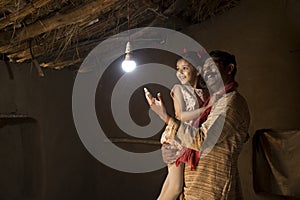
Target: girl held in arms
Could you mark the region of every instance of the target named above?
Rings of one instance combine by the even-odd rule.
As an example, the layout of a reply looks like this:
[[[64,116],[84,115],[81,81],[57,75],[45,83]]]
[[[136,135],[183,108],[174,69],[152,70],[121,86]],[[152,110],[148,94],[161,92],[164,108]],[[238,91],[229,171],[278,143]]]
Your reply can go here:
[[[208,112],[215,98],[208,99],[208,90],[202,85],[205,85],[201,75],[201,56],[199,53],[190,51],[189,53],[185,51],[184,55],[176,63],[177,70],[176,75],[181,84],[175,84],[170,92],[173,100],[176,118],[195,127],[199,127],[199,118],[203,113]],[[162,135],[161,139],[162,147],[162,153],[164,162],[168,164],[168,174],[165,180],[159,196],[157,200],[176,200],[183,188],[183,183],[184,165],[186,164],[190,165],[190,169],[193,170],[200,158],[200,152],[183,147],[174,140],[167,140],[166,138],[168,131],[166,130]],[[164,157],[164,152],[165,150],[174,152],[173,156],[170,159],[170,156]],[[197,66],[195,67],[190,63],[192,62]]]

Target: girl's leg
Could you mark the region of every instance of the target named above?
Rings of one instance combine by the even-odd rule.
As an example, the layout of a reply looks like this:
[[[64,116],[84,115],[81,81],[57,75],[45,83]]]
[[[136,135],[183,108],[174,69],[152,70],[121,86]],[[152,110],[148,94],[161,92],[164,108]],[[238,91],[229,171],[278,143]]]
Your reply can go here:
[[[158,196],[158,200],[176,200],[176,199],[182,191],[183,185],[183,181],[184,165],[182,162],[177,168],[175,164],[168,165],[168,174],[163,186],[162,190],[159,197]]]
[[[168,165],[168,174],[163,184],[159,197],[158,196],[157,200],[163,200],[163,197],[166,192],[169,185],[169,181],[170,183],[169,178],[169,169],[170,165]]]

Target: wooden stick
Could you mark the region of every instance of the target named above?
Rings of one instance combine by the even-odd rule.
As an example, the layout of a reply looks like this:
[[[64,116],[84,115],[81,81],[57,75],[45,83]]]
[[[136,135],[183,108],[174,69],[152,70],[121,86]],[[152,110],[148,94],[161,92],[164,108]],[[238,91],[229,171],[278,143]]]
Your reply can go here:
[[[107,36],[109,36],[126,27],[127,21],[120,24],[118,24],[116,29],[116,24],[107,22],[107,19],[104,19],[92,25],[85,27],[88,22],[91,18],[87,17],[84,21],[77,21],[82,27],[76,36],[76,37],[81,38],[87,38],[99,35],[100,33],[101,38],[96,41],[100,42]],[[20,43],[16,43],[5,46],[0,47],[0,52],[7,52],[10,59],[15,60],[18,62],[22,62],[26,60],[31,59],[30,49],[25,41]],[[153,13],[148,11],[150,10],[143,4],[137,5],[138,9],[133,15],[131,22],[132,28],[138,24],[142,21],[153,17]],[[57,61],[41,63],[43,59],[39,59],[41,66],[46,67],[58,69],[79,63],[82,59],[80,60],[76,59],[75,62],[73,58],[68,56],[68,58],[64,58],[65,60],[61,61]],[[76,48],[83,57],[92,48],[97,44],[90,44],[91,42],[89,40],[87,44],[83,43],[77,44],[72,44],[65,53],[74,54]],[[35,53],[35,57],[42,56],[48,57],[48,62],[52,57],[58,54],[54,52],[51,53],[50,57],[45,55],[49,54],[49,46],[36,44],[32,46],[33,53]],[[118,2],[116,6],[114,4],[114,8],[118,7],[118,9],[113,17],[113,21],[115,21],[119,18],[124,18],[128,14],[122,9],[127,9],[126,6],[120,6]],[[65,38],[60,36],[59,35],[60,39],[55,41],[53,45],[53,49],[57,49],[64,42]],[[49,19],[51,21],[55,20],[62,19],[67,16],[72,16],[75,12],[71,12],[59,18],[54,17]],[[52,39],[55,36],[53,32],[48,38],[42,42],[45,44],[50,44]],[[101,8],[101,13],[105,14],[105,10],[107,13],[112,8],[106,7],[103,12]],[[64,24],[67,26],[70,21]],[[153,4],[151,9],[155,9]],[[28,26],[30,29],[31,25]],[[83,8],[78,8],[81,10]]]
[[[20,19],[28,15],[33,12],[37,9],[41,7],[42,7],[52,1],[50,0],[37,0],[37,1],[30,3],[28,3],[25,7],[18,11],[10,14],[4,18],[0,20],[0,29],[2,29],[9,25],[13,24],[13,23],[19,19]]]
[[[4,7],[5,6],[11,2],[11,0],[1,0],[0,3],[0,7]]]
[[[92,25],[85,27],[83,26],[80,31],[78,31],[77,37],[81,38],[88,37],[100,34],[100,32],[102,36],[107,36],[112,35],[116,28],[114,24],[110,23],[109,23],[105,20],[96,23]],[[17,59],[16,62],[23,62],[26,60],[31,59],[29,47],[25,48],[18,48],[13,46],[5,47],[10,49],[8,50],[5,50],[0,47],[0,52],[9,54],[9,58],[12,59]],[[33,45],[32,49],[35,53],[35,57],[36,57],[47,54],[48,49],[47,46],[41,46],[37,44]],[[139,21],[140,20],[142,20],[144,16],[145,17],[146,17],[143,13],[142,16],[138,15],[144,12],[142,11],[147,11],[146,7],[141,6],[139,10],[137,11],[135,15],[132,16],[132,20],[131,25],[135,27],[138,23],[137,17],[140,16]],[[58,40],[55,41],[55,44],[53,44],[53,48],[56,49],[61,44],[65,41],[65,37],[63,37]],[[126,17],[126,12],[121,12],[118,16],[119,18]],[[53,39],[51,35],[47,41],[43,41],[43,43],[50,43],[50,41],[48,41]],[[125,27],[127,25],[127,21],[118,25],[120,26],[118,27],[123,26]],[[70,45],[69,49],[74,49],[74,45],[76,46],[78,44],[75,44],[71,46]],[[7,51],[11,51],[15,49],[17,50],[13,52],[15,53],[9,52]],[[79,48],[85,48],[84,45],[80,45],[81,47]],[[84,23],[87,24],[88,22]],[[101,30],[101,32],[98,31]]]
[[[156,140],[142,139],[136,139],[120,138],[110,138],[107,140],[105,140],[105,142],[109,142],[110,141],[114,143],[128,143],[143,144],[158,145],[160,145],[160,142]]]
[[[28,118],[30,117],[26,114],[0,114],[0,119],[11,119],[24,118]]]
[[[19,34],[13,40],[13,42],[20,42],[27,39],[32,38],[43,33],[69,25],[77,23],[84,21],[88,19],[92,20],[96,18],[99,13],[113,5],[113,4],[118,2],[118,0],[97,0],[78,8],[77,8],[66,14],[61,14],[57,13],[53,17],[43,20],[41,20],[35,23],[23,28]]]
[[[5,60],[4,62],[6,66],[9,76],[10,80],[13,80],[14,79],[14,75],[11,67],[9,61]]]
[[[42,67],[46,67],[55,69],[59,70],[57,69],[63,69],[65,67],[73,65],[78,63],[82,61],[84,59],[76,58],[78,59],[66,60],[61,61],[63,60],[61,60],[52,62],[44,63],[41,64]]]

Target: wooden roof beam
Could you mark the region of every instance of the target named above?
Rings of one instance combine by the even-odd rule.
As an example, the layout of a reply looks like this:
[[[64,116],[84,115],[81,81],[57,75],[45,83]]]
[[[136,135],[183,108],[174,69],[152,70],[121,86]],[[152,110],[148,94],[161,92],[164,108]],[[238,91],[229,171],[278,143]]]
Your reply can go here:
[[[46,68],[51,68],[59,70],[69,66],[74,65],[83,61],[83,59],[79,58],[75,59],[67,60],[61,60],[52,62],[44,63],[40,64],[41,67]]]
[[[52,17],[44,20],[41,20],[22,29],[13,40],[12,42],[20,42],[27,39],[33,38],[43,33],[69,25],[81,22],[82,21],[86,21],[87,19],[91,19],[91,20],[95,19],[100,12],[103,12],[103,10],[108,8],[118,2],[118,0],[97,0],[80,7],[82,8],[77,8],[66,14],[60,14],[58,13]]]
[[[52,1],[50,0],[38,0],[36,1],[26,5],[25,7],[21,9],[14,13],[9,14],[9,15],[4,18],[0,20],[0,30],[12,24],[18,20],[25,17],[33,12],[37,9],[42,7]]]
[[[1,0],[0,3],[0,7],[3,7],[10,3],[12,0]]]
[[[127,23],[127,21],[121,24],[116,25],[115,23],[109,22],[105,20],[96,23],[87,27],[83,26],[83,28],[79,30],[77,35],[75,36],[81,39],[92,37],[99,34],[99,30],[102,30],[101,35],[106,36],[112,35],[117,27],[116,26],[120,27],[121,26],[126,27]],[[27,46],[22,49],[23,48],[18,48],[18,50],[17,51],[9,52],[6,50],[0,48],[0,52],[3,52],[8,53],[9,58],[13,60],[16,59],[16,62],[23,62],[26,60],[31,59],[30,50],[27,43]],[[147,18],[147,15],[143,12],[147,12],[147,8],[142,5],[141,5],[137,11],[132,17],[131,22],[131,24],[134,28],[138,23],[137,19],[142,20],[143,18]],[[42,46],[38,44],[36,44],[32,46],[32,53],[33,51],[35,57],[45,55],[49,53],[49,47],[45,46]],[[53,43],[53,48],[56,49],[65,41],[66,36],[55,41],[54,45]],[[126,12],[121,12],[116,16],[120,18],[128,16]],[[49,37],[48,41],[44,41],[44,43],[51,43],[51,41],[53,37]],[[74,44],[69,47],[70,49],[74,49],[73,47],[78,45]],[[17,48],[15,46],[14,48],[10,47],[11,51],[12,50]]]

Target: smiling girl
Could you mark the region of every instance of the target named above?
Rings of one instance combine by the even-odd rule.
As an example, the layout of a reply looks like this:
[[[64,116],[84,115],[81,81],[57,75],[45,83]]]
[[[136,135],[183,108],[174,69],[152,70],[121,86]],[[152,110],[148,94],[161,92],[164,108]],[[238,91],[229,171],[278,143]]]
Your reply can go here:
[[[176,64],[177,70],[176,75],[181,84],[177,84],[172,88],[171,93],[173,100],[176,118],[186,123],[195,126],[199,125],[194,123],[199,116],[208,108],[211,106],[214,100],[212,98],[207,106],[201,107],[208,95],[207,90],[200,87],[201,79],[200,72],[201,74],[200,62],[200,58],[196,52],[186,52],[183,58],[179,59]],[[187,153],[188,149],[180,145],[174,140],[167,140],[167,130],[162,135],[161,139],[162,147],[162,151],[164,162],[168,164],[168,174],[165,180],[160,194],[157,200],[176,200],[183,188],[183,182],[184,164],[186,163],[191,165],[191,170],[193,170],[199,159],[201,153],[197,152],[189,155],[193,155],[192,158],[188,158],[180,159]],[[167,148],[169,153],[171,149],[174,153],[172,157],[164,157],[164,152]],[[194,60],[192,62],[200,65],[195,67],[187,60]]]

